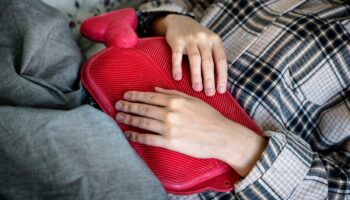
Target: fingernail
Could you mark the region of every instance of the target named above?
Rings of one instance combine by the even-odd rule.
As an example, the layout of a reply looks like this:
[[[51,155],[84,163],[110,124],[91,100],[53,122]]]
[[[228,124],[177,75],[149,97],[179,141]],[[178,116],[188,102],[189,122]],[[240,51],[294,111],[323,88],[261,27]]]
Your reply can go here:
[[[177,80],[181,80],[181,74],[179,73],[174,73],[174,79]]]
[[[215,94],[215,90],[214,89],[210,87],[211,88],[206,88],[206,89],[205,93],[209,96],[211,96]]]
[[[116,120],[118,121],[122,121],[124,119],[123,114],[119,113],[116,115]]]
[[[220,93],[224,93],[226,91],[226,87],[222,85],[221,84],[218,88],[218,92]]]
[[[202,84],[198,83],[195,83],[194,86],[194,90],[199,92],[200,91],[202,90]]]
[[[131,95],[127,92],[125,93],[123,94],[125,95],[123,95],[125,99],[129,98],[130,96]]]
[[[122,105],[122,104],[119,100],[116,104],[116,109],[119,109],[117,110],[121,109]]]

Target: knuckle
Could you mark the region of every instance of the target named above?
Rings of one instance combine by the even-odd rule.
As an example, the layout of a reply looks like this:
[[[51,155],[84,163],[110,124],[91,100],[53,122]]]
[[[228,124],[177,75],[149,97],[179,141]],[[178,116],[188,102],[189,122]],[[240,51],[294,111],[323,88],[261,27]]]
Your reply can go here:
[[[125,114],[124,115],[124,122],[127,124],[132,124],[132,119],[129,115]]]
[[[220,56],[216,58],[218,61],[219,62],[226,62],[226,57],[224,56]]]
[[[129,99],[133,100],[138,99],[140,98],[140,94],[137,92],[130,92]]]
[[[208,67],[212,67],[213,63],[213,61],[211,57],[207,56],[205,57],[203,57],[202,62],[204,66]]]
[[[176,134],[176,130],[174,126],[170,125],[168,125],[166,129],[167,134],[166,135],[167,138],[170,139]]]
[[[176,49],[172,51],[174,52],[172,53],[175,58],[177,56],[183,53],[182,52],[180,49]]]
[[[183,99],[179,98],[172,98],[169,102],[169,107],[174,110],[175,109],[176,109],[182,106],[183,104]]]
[[[135,99],[135,98],[137,94],[136,94],[133,92],[129,92],[127,93],[130,100],[131,99]]]
[[[139,127],[140,125],[140,119],[136,117],[130,117],[130,124],[133,126]]]
[[[147,93],[146,92],[145,97],[146,102],[152,102],[154,100],[155,96],[153,93]]]
[[[184,38],[182,37],[178,37],[174,39],[174,41],[175,45],[180,46],[184,43]]]
[[[210,83],[214,82],[213,78],[209,77],[208,76],[205,80],[205,82]]]
[[[173,112],[169,112],[168,114],[167,112],[165,119],[168,124],[172,124],[174,122],[176,117],[174,113]]]
[[[142,143],[147,144],[147,145],[152,144],[152,140],[151,137],[145,136],[143,136]]]
[[[193,59],[200,59],[200,53],[197,51],[193,51],[189,53],[189,56]]]
[[[182,37],[182,42],[184,42],[184,44],[188,44],[189,42],[193,42],[195,39],[195,35],[193,34],[187,34],[187,35]]]
[[[200,51],[203,52],[207,54],[211,51],[211,47],[209,46],[207,41],[200,43],[199,46]]]
[[[227,62],[227,59],[226,55],[225,50],[222,46],[221,48],[217,50],[217,56],[216,54],[215,59],[219,61],[223,61]]]
[[[139,105],[138,109],[140,113],[144,113],[145,114],[149,112],[149,107],[145,105]]]
[[[200,32],[199,32],[195,34],[195,38],[201,40],[206,40],[207,38],[207,33],[203,31],[202,31]]]
[[[210,37],[212,41],[217,42],[221,42],[221,38],[218,34],[214,33],[210,36]]]
[[[201,73],[193,70],[192,72],[191,70],[192,82],[199,82],[201,85],[202,81]]]
[[[139,124],[139,120],[138,119],[134,117],[130,117],[129,120],[129,124],[133,126],[138,126]]]
[[[170,99],[169,104],[169,108],[172,109],[176,108],[176,104],[177,104],[175,100],[176,99]]]
[[[129,133],[131,134],[127,137],[130,138],[128,139],[135,140],[135,133]]]
[[[155,95],[154,94],[150,94],[148,97],[149,102],[150,101],[153,101],[155,97]]]
[[[201,58],[199,54],[200,53],[195,53],[197,54],[189,55],[190,64],[191,63],[196,63],[200,64],[201,60]],[[194,66],[189,66],[192,67]]]
[[[131,111],[133,107],[131,103],[125,103],[124,107],[126,111]]]
[[[128,108],[126,108],[126,103],[128,102],[120,102],[121,106],[120,110],[121,109],[123,111],[124,111]]]
[[[138,134],[133,134],[132,136],[132,140],[139,142],[142,141],[142,137]]]
[[[143,118],[144,119],[140,119],[139,122],[139,127],[143,129],[147,128],[148,126],[149,128],[149,121]]]
[[[168,134],[171,136],[173,136],[175,133],[176,132],[174,127],[172,126],[171,125],[168,129]]]

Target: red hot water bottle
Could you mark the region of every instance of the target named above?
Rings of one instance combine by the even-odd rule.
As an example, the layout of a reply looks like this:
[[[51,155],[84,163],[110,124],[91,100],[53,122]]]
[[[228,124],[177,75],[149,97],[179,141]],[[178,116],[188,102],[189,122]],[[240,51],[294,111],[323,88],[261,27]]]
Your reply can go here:
[[[171,50],[163,37],[139,38],[135,31],[137,24],[137,17],[135,11],[127,8],[90,18],[84,21],[81,27],[81,33],[86,37],[97,42],[102,42],[108,47],[87,60],[82,67],[81,76],[84,85],[104,112],[114,118],[116,113],[115,106],[116,101],[121,100],[124,93],[131,90],[138,91],[154,91],[154,86],[177,90],[205,101],[228,118],[249,128],[261,135],[259,129],[229,93],[217,94],[213,97],[208,97],[202,92],[194,92],[191,86],[188,60],[184,59],[182,64],[183,78],[180,82],[173,80],[171,72],[172,65],[171,60]],[[235,182],[239,180],[239,175],[229,166],[220,160],[212,159],[199,159],[161,148],[131,142],[131,145],[158,178],[169,193],[186,195],[209,190],[224,192],[232,190]],[[136,130],[132,127],[122,124],[118,124],[122,130]]]

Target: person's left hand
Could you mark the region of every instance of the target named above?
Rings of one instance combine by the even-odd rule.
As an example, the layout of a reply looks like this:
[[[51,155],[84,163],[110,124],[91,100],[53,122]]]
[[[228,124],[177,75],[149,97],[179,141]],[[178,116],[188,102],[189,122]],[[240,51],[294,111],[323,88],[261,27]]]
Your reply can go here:
[[[177,91],[156,88],[154,92],[140,92],[132,91],[124,93],[124,100],[116,102],[116,108],[118,112],[116,116],[117,121],[129,125],[154,133],[140,133],[128,130],[124,133],[129,140],[141,143],[164,148],[199,158],[214,158],[222,160],[230,165],[243,175],[247,169],[247,165],[251,166],[253,160],[253,165],[261,153],[263,139],[252,131],[228,119],[205,102]],[[246,155],[250,152],[251,156]],[[241,169],[244,168],[244,173]]]
[[[223,142],[219,132],[220,127],[222,128],[223,124],[226,120],[220,113],[202,101],[182,93],[172,90],[156,88],[155,92],[128,92],[124,95],[125,101],[119,101],[116,105],[117,110],[122,111],[117,114],[116,118],[119,122],[153,132],[158,134],[152,134],[148,133],[144,134],[128,131],[124,132],[130,140],[145,144],[166,148],[196,157],[204,158],[213,157],[212,152],[213,146],[218,146]]]

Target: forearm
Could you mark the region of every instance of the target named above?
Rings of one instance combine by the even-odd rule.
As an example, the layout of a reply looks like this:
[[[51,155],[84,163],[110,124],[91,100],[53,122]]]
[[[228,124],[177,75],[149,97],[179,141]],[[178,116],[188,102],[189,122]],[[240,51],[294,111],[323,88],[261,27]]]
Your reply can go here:
[[[214,157],[225,162],[231,166],[240,176],[245,177],[251,170],[259,159],[261,155],[264,151],[267,145],[267,138],[258,135],[251,130],[241,125],[228,120],[225,124],[225,127],[219,127],[223,134],[223,144],[218,147],[218,151],[215,151]]]
[[[320,153],[313,150],[308,143],[295,134],[287,132],[265,132],[269,139],[267,147],[255,165],[244,179],[235,184],[235,192],[238,199],[254,194],[262,193],[264,198],[268,199],[277,196],[282,199],[292,198],[299,199],[305,195],[318,197],[316,199],[344,199],[349,193],[350,184],[349,163],[338,163],[335,158],[335,154],[330,154],[329,156],[325,156]],[[338,155],[343,156],[343,160],[350,159],[343,154]],[[269,193],[263,193],[266,191],[274,191]]]

